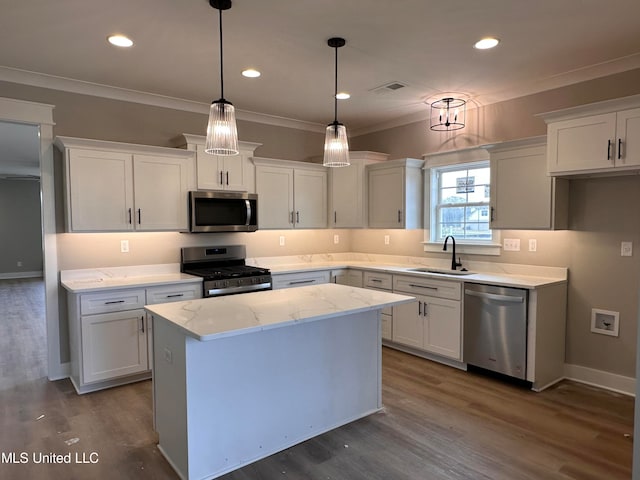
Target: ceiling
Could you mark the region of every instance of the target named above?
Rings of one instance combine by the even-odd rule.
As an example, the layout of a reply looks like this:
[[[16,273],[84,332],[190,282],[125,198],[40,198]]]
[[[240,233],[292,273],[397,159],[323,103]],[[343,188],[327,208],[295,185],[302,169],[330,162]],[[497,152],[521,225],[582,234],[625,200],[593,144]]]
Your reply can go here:
[[[332,36],[343,36],[347,42],[339,51],[339,89],[351,93],[351,99],[338,102],[338,116],[351,133],[370,131],[400,119],[426,115],[426,102],[450,93],[467,98],[472,106],[486,104],[634,68],[640,68],[640,0],[446,0],[398,0],[394,2],[373,0],[233,0],[233,7],[223,13],[225,78],[225,96],[242,114],[252,112],[301,121],[318,130],[333,120],[334,52],[325,42]],[[85,89],[95,84],[197,102],[203,106],[219,97],[218,12],[209,6],[208,0],[112,0],[100,2],[81,0],[3,0],[0,21],[0,80],[10,72],[45,74],[44,80],[72,79]],[[126,33],[136,44],[130,49],[113,48],[105,40],[111,33]],[[500,37],[502,43],[494,50],[482,51],[473,48],[474,41],[489,35]],[[239,74],[246,67],[255,67],[263,73],[259,79],[246,79]],[[376,93],[376,89],[394,81],[407,86],[394,92]]]

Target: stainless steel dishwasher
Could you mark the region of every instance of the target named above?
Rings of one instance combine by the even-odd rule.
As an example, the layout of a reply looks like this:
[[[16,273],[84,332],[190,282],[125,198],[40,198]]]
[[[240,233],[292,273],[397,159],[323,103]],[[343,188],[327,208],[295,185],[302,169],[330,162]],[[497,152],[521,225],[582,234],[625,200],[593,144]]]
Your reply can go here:
[[[527,290],[487,285],[466,283],[464,289],[464,335],[463,362],[520,379],[526,379],[527,331]]]

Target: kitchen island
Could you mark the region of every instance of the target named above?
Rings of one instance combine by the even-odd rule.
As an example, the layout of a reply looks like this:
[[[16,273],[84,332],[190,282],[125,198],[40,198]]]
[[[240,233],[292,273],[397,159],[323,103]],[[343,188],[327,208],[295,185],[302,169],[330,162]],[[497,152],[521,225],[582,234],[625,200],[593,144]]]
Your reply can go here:
[[[153,317],[153,382],[155,427],[159,437],[159,449],[181,478],[190,480],[216,477],[381,409],[381,350],[380,309],[412,301],[414,297],[333,284],[324,284],[292,289],[276,290],[150,306],[145,308]]]

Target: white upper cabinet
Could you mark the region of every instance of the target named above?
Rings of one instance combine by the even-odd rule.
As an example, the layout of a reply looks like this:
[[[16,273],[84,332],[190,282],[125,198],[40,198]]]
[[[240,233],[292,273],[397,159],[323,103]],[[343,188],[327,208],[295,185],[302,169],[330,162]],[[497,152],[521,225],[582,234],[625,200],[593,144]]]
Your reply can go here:
[[[258,196],[258,224],[260,229],[319,228],[327,228],[327,172],[325,167],[312,163],[270,159],[264,158],[253,158],[256,166],[256,192]]]
[[[378,163],[367,166],[368,186],[368,227],[373,228],[395,228],[414,229],[422,227],[422,188],[422,166],[424,161],[409,158]]]
[[[362,228],[367,226],[367,191],[368,187],[365,166],[387,160],[388,155],[374,152],[362,151],[362,152],[349,152],[351,166],[328,169],[329,177],[329,226],[333,228]]]
[[[232,156],[219,156],[208,154],[204,150],[207,137],[187,134],[183,134],[176,145],[187,149],[196,152],[196,162],[197,190],[219,190],[240,191],[255,193],[255,168],[251,160],[254,154],[255,149],[263,144],[238,141],[239,154]]]
[[[195,187],[194,153],[183,150],[62,137],[57,137],[56,144],[64,154],[66,224],[68,232],[149,231],[188,231],[188,191]]]
[[[640,169],[640,95],[562,110],[541,115],[547,123],[548,147],[547,151],[548,171],[550,175],[567,175],[620,172]]]
[[[546,136],[531,138],[483,147],[489,151],[491,168],[491,212],[490,229],[565,229],[568,225],[568,180],[548,176],[546,172]]]

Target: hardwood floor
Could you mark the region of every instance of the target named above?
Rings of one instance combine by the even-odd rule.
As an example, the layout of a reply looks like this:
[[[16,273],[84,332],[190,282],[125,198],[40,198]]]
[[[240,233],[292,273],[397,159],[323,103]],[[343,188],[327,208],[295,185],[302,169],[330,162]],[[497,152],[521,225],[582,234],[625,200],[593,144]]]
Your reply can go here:
[[[221,477],[226,480],[319,479],[374,480],[422,480],[627,479],[631,478],[633,398],[566,381],[539,394],[497,379],[461,371],[386,348],[383,349],[383,411],[332,431]],[[44,375],[44,314],[38,304],[37,281],[0,281],[0,304],[3,312],[0,321],[0,451],[4,456],[0,465],[0,478],[63,479],[174,479],[178,478],[157,449],[151,414],[151,381],[78,396],[68,380],[48,382]],[[34,463],[33,456],[71,453],[71,463],[48,464]],[[9,453],[27,453],[29,463],[13,464],[7,462]],[[76,463],[77,459],[98,463]]]

